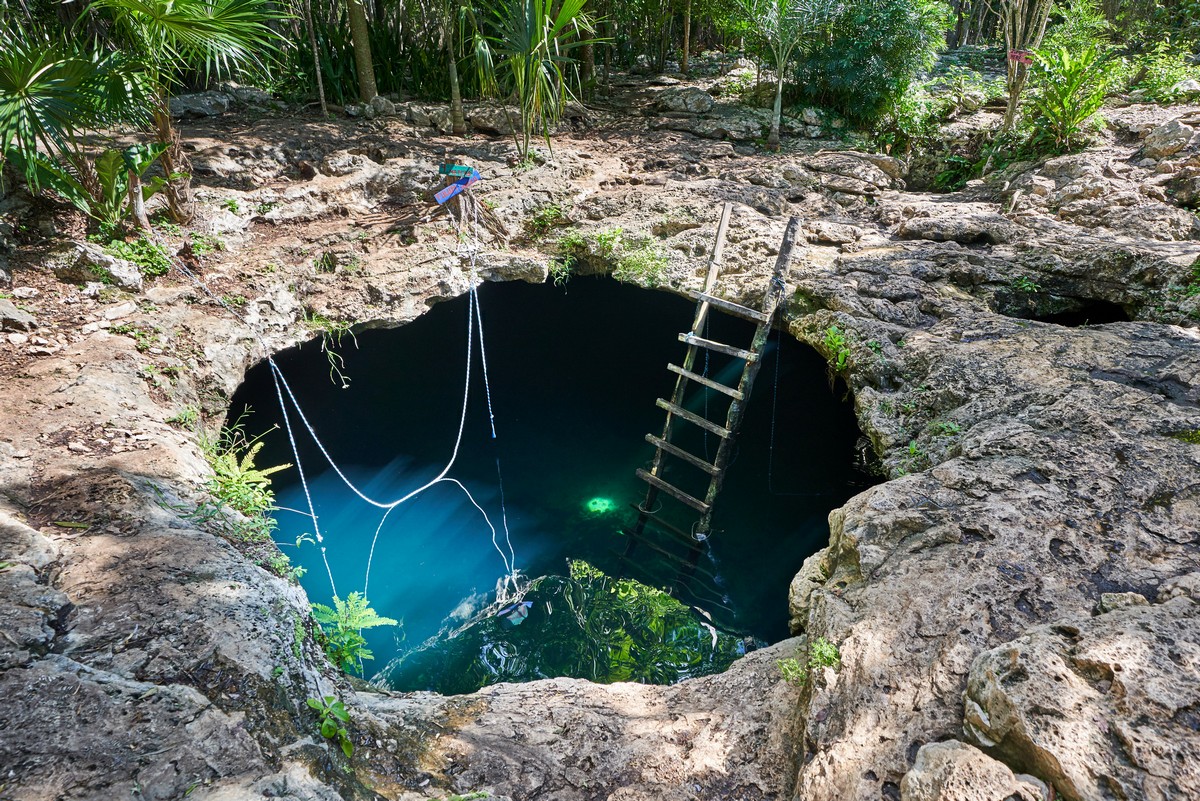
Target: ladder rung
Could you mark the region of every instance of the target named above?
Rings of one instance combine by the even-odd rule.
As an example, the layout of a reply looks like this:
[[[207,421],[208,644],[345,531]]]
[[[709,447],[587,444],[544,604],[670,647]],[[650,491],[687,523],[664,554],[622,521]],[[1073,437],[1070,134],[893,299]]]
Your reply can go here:
[[[701,292],[690,293],[694,300],[705,302],[729,314],[760,323],[769,321],[771,317],[760,311],[723,299]]]
[[[689,345],[701,347],[751,362],[758,361],[759,355],[753,352],[705,339],[688,332],[678,334],[678,340]]]
[[[731,435],[730,431],[671,402],[660,398],[655,401],[657,406],[669,412],[722,438],[727,438]]]
[[[687,379],[726,395],[736,400],[740,401],[744,400],[744,394],[738,390],[704,376],[685,369],[673,364],[668,364],[668,370]]]
[[[646,441],[667,453],[711,475],[717,475],[720,471],[712,464],[669,442],[651,434],[645,436]]]
[[[637,476],[648,483],[701,513],[707,513],[710,507],[706,504],[643,469],[638,468],[636,472]]]
[[[648,521],[668,532],[681,538],[688,543],[694,543],[695,541],[691,534],[660,518],[656,512],[643,511],[643,507],[631,502],[629,506],[645,517]]]

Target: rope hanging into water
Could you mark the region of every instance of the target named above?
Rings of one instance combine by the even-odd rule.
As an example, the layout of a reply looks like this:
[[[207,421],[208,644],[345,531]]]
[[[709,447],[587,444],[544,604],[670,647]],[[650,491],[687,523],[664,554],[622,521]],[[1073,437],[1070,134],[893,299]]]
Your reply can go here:
[[[441,482],[452,483],[459,487],[483,517],[491,532],[492,543],[505,565],[506,574],[502,586],[517,586],[516,559],[508,527],[499,457],[496,457],[504,532],[508,555],[499,546],[498,534],[487,513],[461,482],[447,476],[458,456],[463,437],[470,392],[472,349],[477,324],[492,437],[496,439],[495,424],[483,345],[482,314],[478,303],[476,265],[478,246],[479,215],[478,204],[468,193],[464,193],[474,206],[474,228],[470,249],[468,329],[464,392],[458,429],[450,459],[434,479],[397,499],[385,502],[369,497],[352,482],[331,456],[304,412],[282,370],[270,354],[271,350],[255,326],[223,299],[217,295],[179,259],[170,259],[177,271],[196,286],[200,291],[248,329],[263,349],[270,369],[287,435],[309,511],[284,509],[308,517],[312,520],[315,536],[334,597],[339,598],[308,480],[304,470],[285,394],[301,423],[339,479],[363,501],[384,511],[373,538],[367,562],[363,593],[366,598],[376,544],[383,526],[394,509]]]

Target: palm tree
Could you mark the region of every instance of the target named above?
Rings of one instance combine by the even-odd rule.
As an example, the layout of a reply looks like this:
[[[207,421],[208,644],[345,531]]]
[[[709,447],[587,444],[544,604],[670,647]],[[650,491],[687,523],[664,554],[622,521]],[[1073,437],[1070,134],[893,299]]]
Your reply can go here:
[[[367,104],[378,94],[369,39],[369,27],[362,0],[347,0],[347,8],[359,88],[359,101]]]
[[[170,215],[177,223],[189,222],[194,215],[194,202],[190,184],[189,165],[170,115],[169,101],[172,89],[178,85],[178,73],[189,68],[199,68],[210,77],[227,77],[241,69],[264,66],[264,56],[274,53],[278,35],[267,24],[282,17],[268,0],[95,0],[92,7],[110,12],[119,31],[142,56],[144,72],[153,90],[152,117],[156,135],[167,147],[159,160],[168,182],[165,191]]]
[[[793,54],[804,38],[829,20],[832,10],[826,0],[740,0],[751,24],[755,27],[770,51],[776,75],[776,90],[770,131],[767,144],[772,150],[779,150],[783,87],[786,73]]]
[[[25,177],[31,189],[53,188],[85,212],[93,215],[102,204],[119,213],[120,206],[104,196],[114,183],[103,186],[94,161],[88,157],[81,138],[85,132],[118,123],[144,123],[149,119],[146,110],[152,90],[145,81],[142,64],[119,53],[81,53],[70,44],[16,29],[9,45],[0,52],[0,161],[9,160]],[[106,162],[106,173],[112,173],[112,158]],[[142,166],[132,180],[139,179]]]
[[[550,132],[560,119],[566,103],[575,98],[563,68],[574,62],[568,55],[574,49],[595,41],[591,22],[583,11],[587,0],[563,0],[555,11],[554,0],[502,0],[491,9],[496,33],[489,38],[487,58],[494,59],[496,77],[503,89],[516,99],[520,116],[520,131],[514,130],[519,157],[528,158],[531,137],[535,129],[540,128],[549,147]]]

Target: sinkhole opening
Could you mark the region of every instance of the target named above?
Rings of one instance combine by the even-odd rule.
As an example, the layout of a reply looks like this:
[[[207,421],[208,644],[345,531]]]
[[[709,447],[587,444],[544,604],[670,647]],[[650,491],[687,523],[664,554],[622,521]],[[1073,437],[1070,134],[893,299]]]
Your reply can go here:
[[[1130,313],[1121,305],[1104,299],[1046,295],[1025,296],[1006,298],[999,304],[998,311],[1008,316],[1071,327],[1077,327],[1131,321]]]
[[[448,478],[387,513],[360,500],[338,477],[294,412],[290,420],[322,537],[319,544],[298,470],[275,473],[277,543],[305,573],[301,581],[314,604],[366,590],[372,608],[402,625],[362,630],[374,660],[361,664],[366,676],[395,689],[469,692],[491,683],[567,675],[602,681],[633,680],[663,683],[721,670],[746,650],[787,637],[787,587],[805,558],[828,543],[827,513],[876,480],[856,464],[860,434],[849,401],[830,390],[825,362],[814,350],[775,330],[768,343],[713,513],[711,535],[700,545],[689,537],[699,513],[661,493],[653,508],[659,518],[629,543],[647,488],[634,471],[649,467],[655,451],[644,436],[662,436],[665,417],[655,398],[670,398],[685,346],[677,335],[690,329],[695,305],[683,298],[594,277],[572,279],[568,287],[492,282],[478,288],[484,350],[474,340],[462,442]],[[471,300],[465,296],[440,303],[407,326],[363,330],[335,350],[350,386],[331,379],[329,357],[317,340],[275,355],[276,362],[332,460],[366,496],[391,502],[436,478],[452,455],[462,410]],[[252,368],[231,402],[231,419],[243,413],[248,435],[263,434],[258,467],[295,463],[268,364]],[[670,441],[709,463],[716,459],[718,436],[677,418]],[[711,311],[706,338],[746,348],[753,336],[753,324]],[[709,476],[692,465],[666,456],[661,474],[679,489],[703,499]],[[724,423],[729,397],[693,383],[683,406],[698,416]],[[702,350],[691,369],[716,381],[736,386],[743,361]],[[505,579],[511,562],[522,575],[516,587]]]

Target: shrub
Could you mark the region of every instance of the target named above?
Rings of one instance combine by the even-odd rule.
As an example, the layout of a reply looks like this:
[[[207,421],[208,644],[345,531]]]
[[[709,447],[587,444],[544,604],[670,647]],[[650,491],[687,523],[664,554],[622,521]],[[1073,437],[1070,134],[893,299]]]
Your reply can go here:
[[[1180,82],[1190,78],[1200,78],[1200,70],[1191,64],[1189,52],[1165,37],[1146,52],[1134,58],[1130,67],[1130,89],[1142,92],[1147,100],[1162,103],[1173,103],[1180,102],[1186,98],[1174,88]]]
[[[944,38],[948,18],[946,6],[934,0],[865,0],[838,6],[822,36],[812,37],[802,45],[795,74],[801,100],[831,108],[854,122],[870,122],[883,113],[901,96],[920,72],[931,67]]]
[[[1065,151],[1082,142],[1085,124],[1100,108],[1104,100],[1106,89],[1106,63],[1095,46],[1090,46],[1074,55],[1065,48],[1036,51],[1033,75],[1035,92],[1032,102],[1035,113],[1033,120],[1035,142],[1040,139],[1046,143],[1046,149],[1057,152]]]

